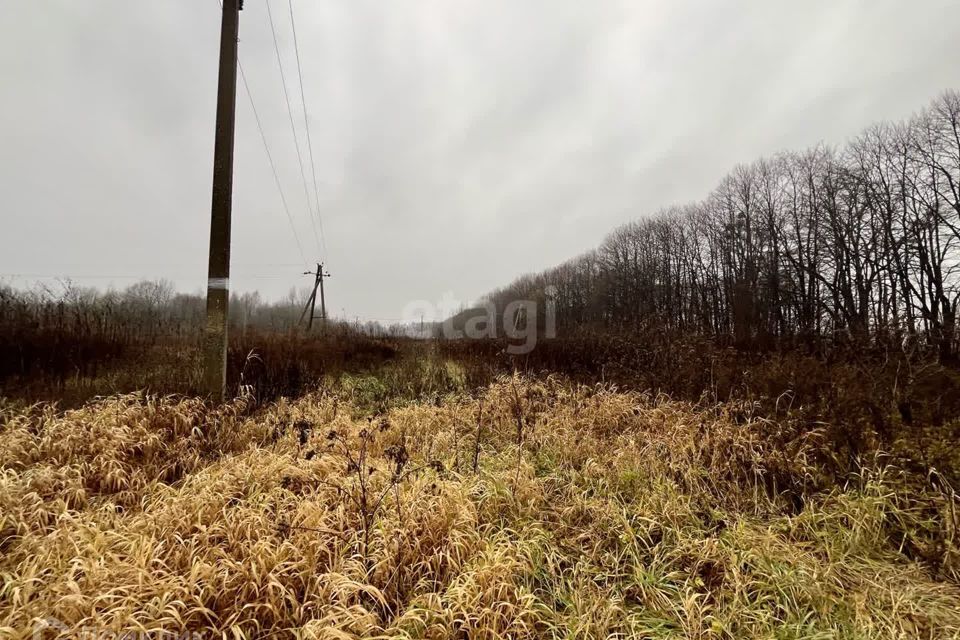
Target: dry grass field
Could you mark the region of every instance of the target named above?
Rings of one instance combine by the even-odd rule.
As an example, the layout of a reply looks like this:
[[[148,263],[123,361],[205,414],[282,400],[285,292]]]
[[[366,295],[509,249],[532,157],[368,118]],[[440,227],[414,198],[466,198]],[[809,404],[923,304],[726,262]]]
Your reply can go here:
[[[703,406],[598,385],[582,387],[556,378],[502,377],[483,389],[370,408],[366,381],[326,386],[306,395],[256,408],[243,398],[215,410],[189,397],[109,396],[64,412],[47,405],[5,405],[0,417],[0,636],[39,637],[367,638],[951,638],[960,636],[960,566],[957,497],[942,477],[908,475],[880,455],[865,461],[859,473],[838,480],[820,434],[758,417],[745,402]]]

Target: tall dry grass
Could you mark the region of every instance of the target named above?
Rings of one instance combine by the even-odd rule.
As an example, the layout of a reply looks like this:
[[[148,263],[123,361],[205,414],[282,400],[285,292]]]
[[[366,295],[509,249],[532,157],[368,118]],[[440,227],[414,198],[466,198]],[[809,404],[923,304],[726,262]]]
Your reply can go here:
[[[658,330],[635,333],[584,332],[541,341],[530,354],[511,356],[505,352],[506,340],[442,340],[437,347],[442,356],[459,361],[472,380],[491,379],[490,371],[510,373],[517,370],[528,374],[559,373],[588,384],[598,380],[628,388],[667,393],[671,397],[710,405],[721,401],[739,403],[753,416],[765,416],[779,423],[785,421],[808,430],[822,430],[837,465],[845,472],[857,470],[861,459],[881,449],[897,456],[897,464],[924,475],[934,469],[946,475],[954,485],[960,485],[960,457],[954,444],[960,437],[960,369],[941,364],[920,353],[878,346],[836,347],[820,353],[787,343],[779,349],[748,351],[722,347],[712,340]]]
[[[61,638],[85,632],[196,633],[204,637],[409,638],[950,638],[960,635],[960,603],[957,498],[941,479],[912,477],[878,460],[864,462],[861,473],[837,487],[824,471],[821,433],[793,431],[730,403],[705,407],[605,386],[577,386],[552,377],[539,380],[504,377],[472,396],[463,392],[386,407],[367,405],[364,385],[344,385],[254,411],[243,399],[216,411],[195,400],[134,395],[105,398],[62,414],[45,405],[1,408],[0,447],[0,627],[7,636],[28,638],[48,617],[61,621]]]
[[[250,330],[231,336],[227,358],[227,389],[230,396],[249,393],[260,403],[272,401],[281,396],[297,396],[326,376],[364,372],[381,366],[397,357],[404,345],[402,340],[375,338],[347,331],[323,335],[298,332],[267,332]],[[97,396],[121,394],[144,390],[156,394],[201,394],[201,371],[199,341],[170,339],[143,346],[125,348],[119,357],[101,361],[102,353],[90,354],[91,359],[82,365],[68,359],[64,369],[46,370],[41,367],[34,371],[0,378],[0,396],[29,402],[39,400],[55,401],[62,407],[76,407]]]

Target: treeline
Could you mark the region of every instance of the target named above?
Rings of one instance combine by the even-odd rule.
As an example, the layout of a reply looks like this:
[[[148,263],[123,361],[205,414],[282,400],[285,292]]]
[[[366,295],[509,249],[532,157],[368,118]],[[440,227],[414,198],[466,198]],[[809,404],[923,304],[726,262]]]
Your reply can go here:
[[[743,347],[795,344],[875,343],[935,351],[944,362],[957,360],[957,313],[960,294],[960,94],[950,90],[906,122],[874,125],[840,150],[822,146],[800,153],[785,153],[734,169],[704,201],[665,210],[614,230],[598,248],[542,273],[525,276],[486,297],[500,310],[513,300],[528,299],[554,303],[557,330],[588,326],[620,330],[656,328],[682,334],[696,334]]]
[[[65,398],[72,392],[79,400],[95,393],[148,388],[164,392],[191,392],[199,371],[198,353],[205,319],[205,299],[202,295],[177,293],[171,283],[143,281],[119,291],[80,287],[67,282],[56,288],[41,287],[25,290],[0,285],[0,395]],[[265,303],[257,293],[232,294],[229,308],[230,334],[228,377],[232,390],[253,384],[260,390],[258,397],[292,394],[325,371],[392,358],[394,347],[373,338],[390,337],[388,330],[379,326],[330,322],[323,332],[318,321],[309,334],[300,322],[306,295],[292,290],[285,300]]]
[[[205,313],[205,299],[203,295],[176,292],[171,282],[159,280],[139,282],[121,290],[106,290],[78,286],[68,280],[55,288],[44,286],[26,290],[0,285],[0,323],[4,330],[31,329],[71,330],[75,333],[96,334],[115,340],[151,342],[163,337],[188,337],[202,329]],[[267,330],[286,330],[296,325],[303,307],[299,294],[291,292],[287,299],[277,302],[265,303],[257,293],[232,294],[230,304],[230,323],[236,329],[255,328]]]
[[[9,336],[40,332],[64,332],[73,335],[96,336],[108,341],[135,344],[151,344],[167,339],[179,340],[197,338],[203,328],[206,301],[204,295],[178,292],[168,280],[140,281],[122,290],[102,290],[65,281],[58,287],[38,286],[31,289],[18,289],[0,283],[0,335]],[[303,326],[304,302],[310,292],[291,290],[283,300],[266,302],[257,292],[231,293],[229,307],[230,331],[286,332]],[[392,329],[375,323],[352,323],[351,328],[359,332],[388,334]],[[342,323],[330,321],[332,326],[340,327]],[[319,330],[319,320],[314,324]]]

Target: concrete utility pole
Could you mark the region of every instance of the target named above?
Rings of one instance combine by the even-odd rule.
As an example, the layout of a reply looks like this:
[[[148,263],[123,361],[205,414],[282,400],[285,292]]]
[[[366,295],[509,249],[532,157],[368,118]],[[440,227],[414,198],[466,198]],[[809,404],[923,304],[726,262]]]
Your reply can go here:
[[[308,331],[312,329],[313,321],[315,317],[315,306],[318,287],[319,288],[321,301],[321,317],[323,324],[323,329],[326,329],[327,314],[326,313],[324,287],[323,282],[325,278],[330,277],[331,274],[325,272],[324,267],[322,263],[317,263],[316,272],[305,271],[303,275],[315,275],[315,281],[314,288],[301,316],[300,321],[302,322],[309,309],[308,327]]]
[[[239,12],[242,8],[243,0],[223,0],[217,110],[208,272],[206,323],[203,344],[203,384],[205,393],[211,398],[220,401],[224,400],[226,391],[227,329],[233,174]]]

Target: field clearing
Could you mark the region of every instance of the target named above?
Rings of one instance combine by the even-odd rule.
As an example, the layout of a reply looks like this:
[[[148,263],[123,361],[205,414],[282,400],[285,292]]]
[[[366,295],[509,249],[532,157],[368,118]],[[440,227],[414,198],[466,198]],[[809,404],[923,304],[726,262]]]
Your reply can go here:
[[[748,403],[701,406],[599,385],[582,387],[557,378],[502,377],[483,389],[371,410],[361,385],[328,388],[256,409],[242,398],[216,410],[187,397],[110,396],[62,413],[47,405],[4,407],[0,416],[0,628],[4,635],[29,639],[48,619],[57,621],[37,637],[143,633],[151,637],[188,632],[200,637],[417,638],[947,638],[960,636],[960,564],[956,494],[940,479],[908,476],[878,457],[841,483],[831,476],[829,454],[818,432],[800,432],[752,414]]]

